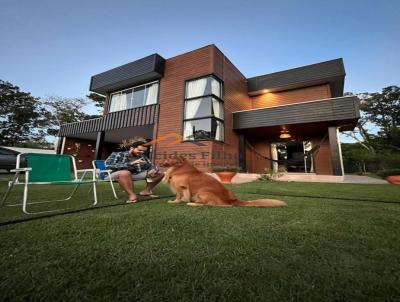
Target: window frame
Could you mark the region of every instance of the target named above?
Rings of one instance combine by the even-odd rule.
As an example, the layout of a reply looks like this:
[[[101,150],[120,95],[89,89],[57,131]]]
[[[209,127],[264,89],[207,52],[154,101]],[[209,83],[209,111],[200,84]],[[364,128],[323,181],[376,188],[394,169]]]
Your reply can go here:
[[[210,141],[225,144],[225,115],[224,92],[225,94],[224,87],[224,82],[215,75],[213,74],[208,74],[199,77],[188,79],[184,81],[183,100],[183,104],[182,123],[181,127],[182,129],[181,134],[182,138],[182,142]],[[214,138],[202,139],[195,139],[189,140],[184,138],[184,132],[185,122],[188,121],[199,120],[203,119],[210,119],[211,123],[213,119],[214,119],[222,123],[223,129],[223,140],[218,140]],[[211,110],[212,108],[212,98],[214,98],[218,101],[222,103],[223,115],[224,118],[222,119],[211,114],[211,115],[199,117],[191,118],[185,118],[186,108],[186,101],[194,100],[197,99],[206,98],[211,97]],[[204,78],[209,78],[207,77],[212,77],[220,83],[220,93],[221,97],[218,96],[212,93],[194,97],[186,98],[186,91],[187,83],[192,81],[197,80]],[[212,130],[212,123],[211,128]]]
[[[157,80],[150,82],[141,84],[139,85],[133,86],[109,93],[109,98],[108,107],[107,105],[108,112],[106,113],[111,113],[120,112],[125,110],[129,110],[137,108],[149,106],[154,105],[159,103],[159,97],[160,85],[160,81],[158,80]],[[110,111],[112,98],[113,95],[121,93],[125,91],[130,90],[132,91],[132,94],[134,94],[134,89],[140,87],[149,85],[157,83],[158,84],[158,88],[156,100],[156,103],[152,104],[135,107],[129,108],[124,109],[115,111]],[[146,93],[146,86],[145,88],[145,95]]]

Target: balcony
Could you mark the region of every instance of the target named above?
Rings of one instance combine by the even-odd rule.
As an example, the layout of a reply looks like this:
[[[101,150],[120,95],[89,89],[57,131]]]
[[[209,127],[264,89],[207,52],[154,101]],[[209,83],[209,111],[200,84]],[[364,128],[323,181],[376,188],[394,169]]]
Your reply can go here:
[[[153,125],[157,121],[159,109],[159,105],[155,104],[146,106],[110,113],[103,117],[89,120],[61,125],[59,133],[59,137],[72,137],[84,139],[95,140],[98,132],[104,131],[106,134],[106,141],[115,142],[121,142],[120,136],[128,132],[132,134],[131,136],[138,135],[147,136],[152,133]]]

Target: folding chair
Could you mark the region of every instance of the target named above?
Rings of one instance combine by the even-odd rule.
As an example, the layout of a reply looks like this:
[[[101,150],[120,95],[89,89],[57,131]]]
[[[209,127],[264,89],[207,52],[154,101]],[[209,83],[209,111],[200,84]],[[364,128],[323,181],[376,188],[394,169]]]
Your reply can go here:
[[[111,173],[112,171],[107,169],[105,164],[105,160],[93,160],[92,163],[94,170],[95,168],[96,173],[96,177],[97,181],[101,182],[105,182],[109,181],[115,199],[118,199],[118,197],[115,190],[113,182],[111,178]],[[106,176],[108,176],[108,179],[105,179]]]
[[[94,169],[77,170],[75,159],[72,155],[63,155],[43,154],[28,153],[24,154],[19,154],[17,157],[16,168],[10,172],[15,172],[13,179],[9,184],[8,189],[4,196],[0,206],[3,206],[14,185],[24,185],[24,189],[22,207],[22,211],[27,214],[34,214],[60,211],[66,209],[61,209],[38,212],[32,213],[27,211],[28,199],[28,191],[29,185],[75,185],[75,186],[68,198],[48,201],[33,202],[28,204],[37,204],[58,201],[65,201],[71,199],[78,188],[82,184],[92,184],[93,188],[93,196],[94,200],[93,205],[97,205],[97,195],[95,171]],[[26,168],[21,168],[21,156],[25,154]],[[84,175],[88,172],[92,172],[93,176],[91,180],[85,180]],[[19,182],[18,178],[21,173],[25,173],[25,182]],[[84,172],[81,178],[78,178],[78,173]],[[72,163],[73,178],[71,174],[71,161]]]

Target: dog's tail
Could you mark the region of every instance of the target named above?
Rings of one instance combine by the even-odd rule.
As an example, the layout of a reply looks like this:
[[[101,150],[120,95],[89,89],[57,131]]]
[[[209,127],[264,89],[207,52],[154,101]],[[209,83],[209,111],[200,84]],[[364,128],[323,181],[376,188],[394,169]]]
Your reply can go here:
[[[274,199],[256,199],[258,200],[246,201],[237,200],[231,204],[234,206],[240,206],[259,207],[280,207],[288,205],[283,201]]]

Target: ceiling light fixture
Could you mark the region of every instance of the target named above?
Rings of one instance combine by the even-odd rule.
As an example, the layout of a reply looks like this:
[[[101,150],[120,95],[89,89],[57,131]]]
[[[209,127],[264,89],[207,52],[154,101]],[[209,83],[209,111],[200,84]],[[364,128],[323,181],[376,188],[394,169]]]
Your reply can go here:
[[[288,139],[292,137],[288,130],[282,130],[280,136],[278,136],[282,139]]]

